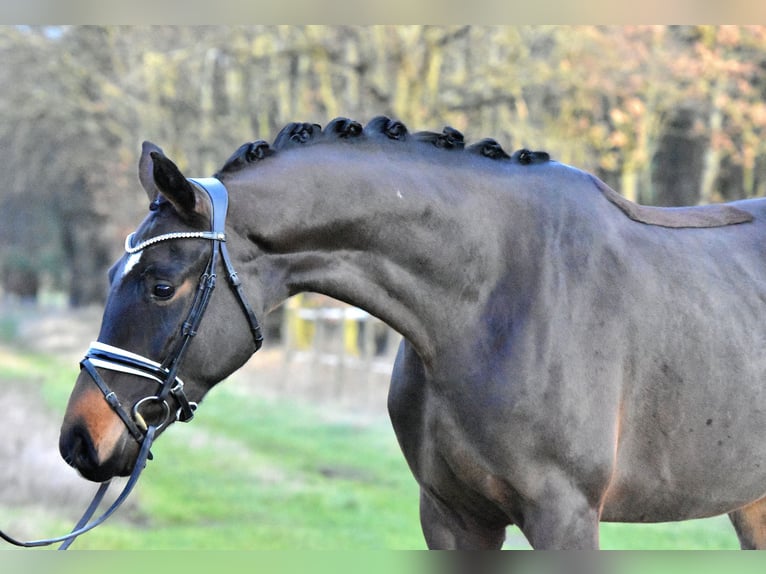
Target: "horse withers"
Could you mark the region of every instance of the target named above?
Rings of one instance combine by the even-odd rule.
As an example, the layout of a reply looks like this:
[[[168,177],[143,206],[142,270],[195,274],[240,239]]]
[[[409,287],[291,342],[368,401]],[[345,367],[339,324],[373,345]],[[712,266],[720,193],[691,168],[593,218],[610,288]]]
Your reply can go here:
[[[218,382],[241,366],[256,349],[251,317],[264,315],[295,293],[320,292],[362,308],[388,323],[405,337],[394,365],[388,407],[401,449],[421,489],[420,510],[424,535],[431,548],[499,548],[508,525],[518,525],[534,548],[597,548],[599,521],[644,522],[675,521],[729,513],[743,547],[766,547],[766,447],[760,437],[766,423],[764,342],[766,338],[766,200],[758,199],[717,206],[668,209],[637,206],[620,197],[594,176],[525,150],[509,156],[493,139],[466,146],[458,131],[409,133],[403,124],[380,116],[366,126],[341,118],[322,129],[315,124],[289,124],[271,146],[261,140],[241,146],[215,176],[228,193],[228,216],[217,240],[211,236],[221,212],[204,186],[187,179],[156,145],[145,143],[138,172],[152,207],[110,273],[110,291],[98,340],[89,355],[105,360],[80,373],[61,428],[61,454],[86,477],[98,481],[130,472],[141,441],[129,422],[151,421],[163,431]],[[213,276],[229,276],[230,286],[206,289]],[[93,381],[100,377],[112,400]],[[225,244],[227,257],[213,256]]]

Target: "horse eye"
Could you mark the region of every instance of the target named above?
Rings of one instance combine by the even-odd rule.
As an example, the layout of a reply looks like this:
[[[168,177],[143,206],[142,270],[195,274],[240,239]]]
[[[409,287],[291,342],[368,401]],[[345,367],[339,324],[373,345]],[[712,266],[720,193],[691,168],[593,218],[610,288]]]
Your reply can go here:
[[[153,294],[156,298],[161,299],[169,299],[174,295],[175,289],[172,285],[164,284],[156,284],[153,289]]]

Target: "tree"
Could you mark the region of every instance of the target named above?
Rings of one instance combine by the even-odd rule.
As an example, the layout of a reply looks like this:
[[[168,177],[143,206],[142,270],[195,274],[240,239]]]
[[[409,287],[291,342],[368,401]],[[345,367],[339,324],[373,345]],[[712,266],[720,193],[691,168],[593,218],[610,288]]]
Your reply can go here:
[[[678,204],[766,194],[766,27],[637,26],[615,27],[369,26],[83,27],[7,27],[0,29],[0,77],[7,88],[0,93],[0,145],[9,179],[0,192],[5,208],[0,214],[0,268],[33,269],[37,276],[20,282],[66,287],[73,305],[101,301],[105,292],[104,271],[146,208],[134,174],[141,141],[148,138],[161,146],[186,170],[209,176],[242,141],[271,138],[287,121],[326,122],[339,114],[365,121],[380,113],[397,117],[414,129],[439,130],[445,123],[465,132],[469,141],[492,136],[510,151],[519,147],[549,150],[554,158],[591,170],[633,200]]]

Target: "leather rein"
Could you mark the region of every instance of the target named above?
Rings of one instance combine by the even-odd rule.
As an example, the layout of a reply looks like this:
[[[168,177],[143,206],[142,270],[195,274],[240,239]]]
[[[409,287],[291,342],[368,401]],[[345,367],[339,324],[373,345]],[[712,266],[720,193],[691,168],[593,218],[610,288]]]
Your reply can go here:
[[[99,342],[92,342],[80,365],[88,374],[103,394],[106,401],[124,423],[132,436],[141,446],[132,472],[121,493],[102,515],[90,522],[109,487],[110,481],[103,482],[82,517],[70,533],[62,536],[32,541],[20,541],[0,531],[0,538],[16,546],[29,547],[40,547],[62,542],[60,549],[67,549],[75,538],[103,523],[127,498],[152,455],[150,449],[156,433],[173,420],[189,422],[193,417],[198,404],[188,400],[178,373],[190,343],[198,330],[216,284],[216,270],[219,260],[223,262],[229,284],[233,290],[248,320],[256,351],[262,346],[263,338],[259,322],[243,291],[241,282],[232,264],[226,245],[225,224],[228,208],[228,193],[222,182],[215,178],[188,178],[191,183],[207,193],[210,199],[213,212],[210,231],[168,233],[133,244],[135,234],[128,235],[125,245],[126,253],[133,254],[162,241],[186,239],[201,239],[212,241],[211,255],[205,271],[202,275],[187,318],[181,325],[180,338],[173,352],[161,363],[123,349]],[[155,395],[149,395],[137,401],[129,413],[99,374],[98,368],[134,375],[153,381],[160,388]],[[162,418],[156,423],[149,422],[141,411],[151,404],[159,406]],[[177,407],[174,413],[167,401],[171,396]]]

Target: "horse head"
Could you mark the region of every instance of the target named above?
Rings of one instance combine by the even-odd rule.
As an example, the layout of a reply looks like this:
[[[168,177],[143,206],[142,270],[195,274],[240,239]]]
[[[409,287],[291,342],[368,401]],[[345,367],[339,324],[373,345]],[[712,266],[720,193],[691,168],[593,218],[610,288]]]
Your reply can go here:
[[[64,459],[85,477],[96,482],[131,473],[147,425],[153,425],[158,435],[176,420],[190,420],[196,405],[213,385],[240,367],[261,343],[255,316],[238,286],[225,245],[226,196],[218,201],[204,186],[187,179],[170,159],[157,147],[147,142],[143,147],[138,176],[151,202],[148,216],[126,242],[126,252],[109,271],[110,286],[98,341],[91,346],[71,395],[60,434],[60,451]],[[227,272],[233,289],[212,290],[220,272]],[[197,330],[208,303],[214,311],[206,314],[204,328]],[[254,336],[247,330],[247,318]]]

